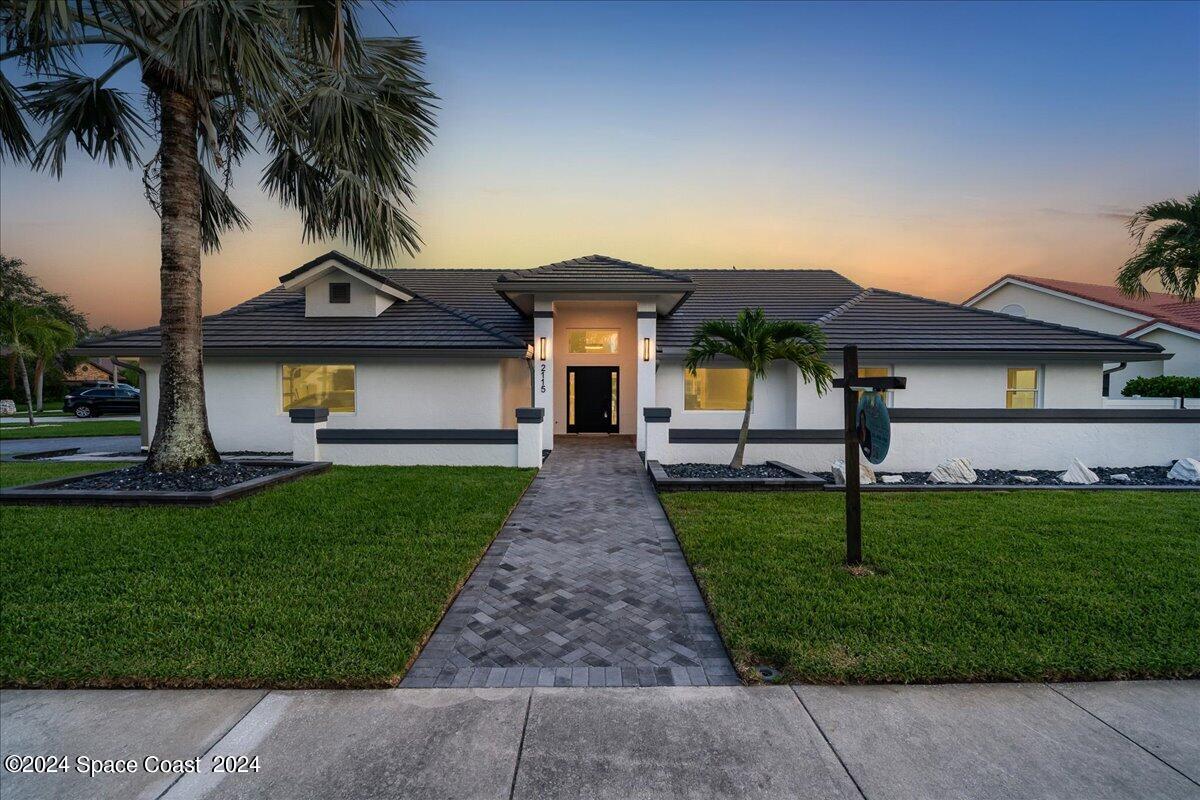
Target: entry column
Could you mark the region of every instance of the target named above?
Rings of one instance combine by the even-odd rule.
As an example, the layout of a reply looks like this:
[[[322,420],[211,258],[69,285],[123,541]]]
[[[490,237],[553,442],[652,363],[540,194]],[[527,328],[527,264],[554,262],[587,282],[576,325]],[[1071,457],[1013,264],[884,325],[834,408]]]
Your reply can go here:
[[[542,425],[543,448],[553,449],[554,443],[555,408],[554,395],[555,387],[554,356],[554,314],[552,301],[544,300],[535,300],[534,313],[534,377],[534,406],[545,410]]]
[[[657,321],[656,303],[643,301],[637,303],[637,327],[638,333],[637,348],[637,423],[636,450],[644,452],[646,448],[646,425],[643,412],[645,408],[655,406],[656,394],[657,339],[656,335]]]

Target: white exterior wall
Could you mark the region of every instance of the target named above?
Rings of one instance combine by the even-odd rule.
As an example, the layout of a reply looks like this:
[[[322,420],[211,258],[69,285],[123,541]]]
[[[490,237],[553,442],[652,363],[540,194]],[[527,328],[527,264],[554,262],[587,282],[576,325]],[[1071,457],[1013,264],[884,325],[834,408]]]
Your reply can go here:
[[[465,466],[495,466],[518,467],[518,445],[509,443],[485,444],[373,444],[351,443],[320,443],[318,455],[319,460],[343,465],[364,466],[405,466],[428,465]]]
[[[1034,367],[1040,370],[1041,408],[1101,408],[1102,365],[1098,362],[1032,362],[1027,360],[987,362],[958,360],[894,362],[883,359],[863,358],[859,366],[888,367],[893,375],[908,377],[908,388],[891,393],[893,408],[1005,408],[1008,367]],[[756,382],[750,427],[759,429],[790,428],[804,429],[841,428],[843,411],[840,389],[819,396],[814,385],[803,383],[793,365],[776,364],[769,370],[766,380]],[[683,406],[684,367],[679,360],[663,361],[657,374],[657,406],[672,408],[671,428],[740,428],[742,411],[684,411]],[[842,376],[841,364],[834,365],[836,375]]]
[[[209,425],[218,451],[246,450],[290,452],[293,446],[289,415],[282,410],[282,363],[354,363],[356,367],[356,412],[330,414],[328,428],[498,429],[511,426],[508,411],[502,412],[502,362],[510,359],[409,360],[376,358],[350,359],[252,359],[216,358],[205,359],[205,386]],[[151,438],[157,415],[159,360],[143,359],[147,375],[147,399]]]
[[[306,317],[376,317],[393,304],[397,299],[377,291],[369,285],[345,272],[335,269],[313,281],[305,287],[306,297]],[[329,283],[350,283],[350,302],[345,304],[329,304]]]
[[[1200,376],[1200,335],[1190,336],[1163,329],[1157,329],[1137,338],[1141,341],[1162,345],[1167,352],[1175,354],[1170,360],[1163,362],[1148,362],[1155,365],[1158,371],[1153,374],[1192,376]],[[1139,366],[1131,363],[1130,367]]]
[[[1074,458],[1080,458],[1086,465],[1107,467],[1167,465],[1182,457],[1200,458],[1200,423],[1060,423],[958,422],[952,423],[897,423],[892,426],[892,439],[888,457],[876,469],[883,471],[926,471],[948,458],[965,457],[978,469],[1066,469]],[[774,459],[808,471],[828,471],[832,461],[844,458],[843,444],[750,444],[746,448],[746,463],[760,463]],[[667,443],[661,463],[727,463],[731,458],[736,444],[689,444]]]

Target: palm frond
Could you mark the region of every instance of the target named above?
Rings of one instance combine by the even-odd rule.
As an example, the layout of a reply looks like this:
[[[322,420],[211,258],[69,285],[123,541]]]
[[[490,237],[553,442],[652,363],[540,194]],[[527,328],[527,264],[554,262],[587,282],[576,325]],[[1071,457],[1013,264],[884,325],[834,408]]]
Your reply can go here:
[[[27,159],[33,148],[33,141],[25,122],[24,115],[25,104],[13,85],[0,72],[0,162],[11,160],[20,162]]]
[[[1155,275],[1167,291],[1187,301],[1195,299],[1200,281],[1200,192],[1188,197],[1185,202],[1169,200],[1151,204],[1138,211],[1129,221],[1130,232],[1137,245],[1137,251],[1124,264],[1117,277],[1117,286],[1125,294],[1136,297],[1147,297],[1149,293],[1143,281],[1145,277]]]
[[[111,166],[119,159],[131,168],[136,160],[141,138],[149,130],[124,91],[103,87],[100,79],[83,75],[67,74],[53,80],[34,83],[25,88],[29,94],[28,107],[33,116],[46,126],[45,134],[34,150],[32,163],[36,169],[47,169],[57,177],[61,176],[68,146],[72,142],[94,159],[103,160]]]
[[[201,168],[201,233],[204,250],[209,253],[219,251],[221,234],[234,227],[245,232],[250,226],[250,220],[233,202],[222,188],[212,177],[207,170]]]

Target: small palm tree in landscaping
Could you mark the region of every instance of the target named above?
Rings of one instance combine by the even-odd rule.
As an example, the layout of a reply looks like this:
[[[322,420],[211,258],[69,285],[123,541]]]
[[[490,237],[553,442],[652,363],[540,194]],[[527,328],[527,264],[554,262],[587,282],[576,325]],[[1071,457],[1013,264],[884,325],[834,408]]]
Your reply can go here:
[[[19,366],[26,400],[29,426],[35,425],[33,414],[34,405],[26,359],[47,351],[55,345],[64,343],[63,349],[75,340],[75,333],[71,327],[42,308],[24,306],[12,300],[0,301],[0,342],[11,350]]]
[[[1195,299],[1200,276],[1200,192],[1190,195],[1184,202],[1173,199],[1150,204],[1137,211],[1129,220],[1128,227],[1139,249],[1124,265],[1117,278],[1117,286],[1128,296],[1145,297],[1148,293],[1142,282],[1143,277],[1154,273],[1167,291],[1187,301]],[[1151,225],[1158,225],[1149,233]]]
[[[831,384],[833,373],[831,368],[823,359],[825,340],[822,330],[814,324],[787,320],[767,320],[763,308],[741,309],[736,321],[714,320],[703,322],[697,329],[685,360],[685,368],[694,375],[699,366],[709,363],[719,356],[731,357],[741,363],[748,372],[745,408],[737,445],[730,466],[735,469],[742,468],[747,440],[756,379],[765,378],[769,365],[778,359],[794,364],[805,383],[813,382],[819,394],[824,394]]]

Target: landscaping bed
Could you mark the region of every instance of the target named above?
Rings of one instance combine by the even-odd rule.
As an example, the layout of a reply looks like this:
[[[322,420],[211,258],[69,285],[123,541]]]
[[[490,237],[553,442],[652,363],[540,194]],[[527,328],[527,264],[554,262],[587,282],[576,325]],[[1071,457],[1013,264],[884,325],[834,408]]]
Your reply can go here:
[[[326,462],[315,463],[272,460],[230,460],[177,473],[150,472],[141,464],[84,475],[67,477],[26,485],[0,489],[0,504],[55,504],[144,505],[149,504],[210,505],[227,501],[266,489],[270,486],[327,470],[330,465]]]
[[[377,687],[397,685],[411,660],[531,479],[534,471],[484,467],[335,467],[324,473],[220,506],[208,508],[138,507],[111,514],[81,507],[0,505],[0,594],[5,600],[0,622],[0,684],[7,686],[75,687],[234,686],[289,687]],[[109,465],[43,462],[2,464],[0,482],[8,485],[66,477]]]
[[[1200,484],[1174,480],[1167,477],[1171,466],[1147,466],[1139,467],[1091,468],[1100,480],[1095,484],[1067,484],[1058,479],[1064,470],[998,470],[974,469],[978,479],[975,484],[936,484],[926,483],[930,471],[910,472],[876,472],[876,484],[863,484],[864,489],[908,487],[929,487],[939,489],[952,489],[994,487],[998,486],[1013,487],[1053,486],[1074,488],[1135,486],[1146,487],[1173,486],[1181,488],[1191,487],[1200,488]],[[904,479],[901,483],[883,483],[882,478],[888,475],[898,475]],[[813,473],[832,484],[834,479],[831,472]],[[1034,481],[1020,481],[1017,476],[1032,477]],[[1116,479],[1115,475],[1125,475],[1129,480]]]
[[[843,498],[839,494],[691,492],[660,496],[732,656],[746,680],[757,681],[756,664],[776,668],[784,681],[829,683],[1180,678],[1200,676],[1200,505],[1191,493],[1138,492],[974,492],[866,493],[862,502],[865,574],[853,575],[841,565],[845,550]]]
[[[656,489],[663,492],[709,490],[714,491],[801,490],[820,490],[826,482],[816,476],[781,462],[769,461],[761,465],[750,465],[736,470],[726,465],[695,463],[663,465],[654,459],[645,464]]]

